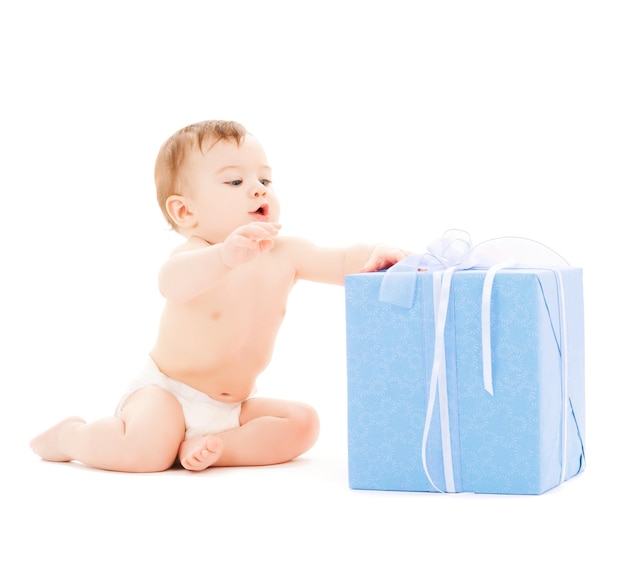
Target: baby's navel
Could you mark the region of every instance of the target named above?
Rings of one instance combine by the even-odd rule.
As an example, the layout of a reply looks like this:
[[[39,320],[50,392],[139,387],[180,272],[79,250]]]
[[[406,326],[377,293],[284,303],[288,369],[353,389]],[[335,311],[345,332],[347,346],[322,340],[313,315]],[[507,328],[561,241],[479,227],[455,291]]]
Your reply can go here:
[[[222,315],[223,314],[219,311],[213,311],[211,315],[211,319],[216,321],[220,319]]]

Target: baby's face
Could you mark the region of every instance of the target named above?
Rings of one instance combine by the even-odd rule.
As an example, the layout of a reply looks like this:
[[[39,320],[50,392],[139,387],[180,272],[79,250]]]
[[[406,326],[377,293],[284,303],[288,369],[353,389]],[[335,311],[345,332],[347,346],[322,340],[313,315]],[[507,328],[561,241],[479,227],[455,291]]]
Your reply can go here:
[[[248,134],[239,147],[235,142],[221,140],[203,152],[195,149],[186,160],[182,179],[184,194],[187,198],[189,207],[194,210],[197,218],[197,225],[191,232],[212,243],[222,242],[236,228],[255,221],[278,222],[280,214],[280,206],[272,185],[272,173],[262,147],[254,137]]]

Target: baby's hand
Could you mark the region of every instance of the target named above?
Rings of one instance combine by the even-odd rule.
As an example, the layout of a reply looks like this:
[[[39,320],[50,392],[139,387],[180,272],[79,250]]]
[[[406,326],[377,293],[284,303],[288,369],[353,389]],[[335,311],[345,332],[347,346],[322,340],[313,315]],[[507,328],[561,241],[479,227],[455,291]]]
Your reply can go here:
[[[410,252],[384,244],[380,244],[375,247],[366,263],[365,263],[359,272],[370,272],[387,269],[408,256]]]
[[[278,232],[281,226],[277,223],[255,222],[238,228],[229,235],[222,245],[222,249],[221,254],[223,263],[228,267],[232,269],[253,259],[261,253],[271,249],[274,244],[273,238]]]

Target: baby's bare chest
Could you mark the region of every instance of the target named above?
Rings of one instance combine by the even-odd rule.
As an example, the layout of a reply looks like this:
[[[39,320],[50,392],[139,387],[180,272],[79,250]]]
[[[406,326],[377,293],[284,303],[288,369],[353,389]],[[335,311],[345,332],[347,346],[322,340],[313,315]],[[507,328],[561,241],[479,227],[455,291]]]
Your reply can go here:
[[[254,269],[255,265],[250,264],[250,268],[236,269],[229,277],[201,296],[194,302],[192,312],[197,320],[206,323],[205,327],[232,333],[242,330],[266,332],[271,333],[282,321],[286,311],[287,301],[294,284],[294,273],[280,266]]]

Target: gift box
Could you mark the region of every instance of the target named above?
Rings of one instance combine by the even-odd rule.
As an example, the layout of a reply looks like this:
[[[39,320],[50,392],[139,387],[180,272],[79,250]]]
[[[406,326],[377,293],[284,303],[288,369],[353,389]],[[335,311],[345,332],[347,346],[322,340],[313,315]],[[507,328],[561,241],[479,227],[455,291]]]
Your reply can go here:
[[[484,265],[478,264],[470,247],[459,262],[452,264],[440,256],[424,270],[424,256],[414,268],[393,268],[386,272],[348,275],[345,280],[347,344],[349,483],[352,489],[517,494],[541,494],[580,473],[585,467],[584,440],[584,336],[582,270],[564,265],[553,267],[541,260],[535,269],[517,257],[494,264],[491,256]]]

